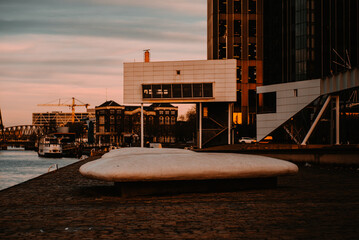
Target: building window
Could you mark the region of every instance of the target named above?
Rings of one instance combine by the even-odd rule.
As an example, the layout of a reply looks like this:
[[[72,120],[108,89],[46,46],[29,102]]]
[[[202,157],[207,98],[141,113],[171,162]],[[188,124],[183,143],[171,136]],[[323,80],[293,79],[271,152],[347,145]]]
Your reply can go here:
[[[219,13],[221,13],[225,14],[227,11],[227,0],[219,0]]]
[[[165,114],[168,115],[169,115],[170,112],[169,111],[165,111]]]
[[[202,84],[193,84],[193,97],[202,97]]]
[[[219,37],[225,37],[227,32],[227,29],[226,20],[219,20]]]
[[[270,92],[268,93],[263,93],[263,105],[262,107],[258,106],[258,113],[262,114],[267,113],[275,113],[276,111],[276,92]]]
[[[233,123],[237,125],[243,124],[242,123],[242,113],[240,112],[234,112],[233,115]]]
[[[294,89],[294,96],[297,97],[298,97],[298,89]]]
[[[171,85],[169,84],[166,84],[162,85],[162,88],[163,98],[171,98],[172,96]]]
[[[152,90],[153,92],[152,97],[155,98],[162,98],[162,89],[161,85],[152,85]]]
[[[218,49],[219,53],[218,53],[219,55],[219,59],[226,59],[226,44],[224,43],[220,43],[219,46],[219,51]]]
[[[152,116],[150,116],[149,119],[149,124],[152,125],[154,124],[154,120]]]
[[[115,127],[113,126],[110,127],[110,132],[115,132]]]
[[[203,107],[203,116],[204,118],[208,118],[208,107]]]
[[[112,115],[110,117],[110,124],[114,124],[115,122],[115,117],[116,116]]]
[[[173,98],[182,98],[182,85],[180,84],[173,84],[172,87],[173,94]]]
[[[100,116],[99,119],[99,124],[105,124],[105,116]]]
[[[175,117],[173,115],[171,118],[171,125],[175,125],[176,121]]]
[[[192,97],[192,85],[190,84],[184,84],[182,85],[183,91],[183,96],[184,98],[188,98]]]
[[[165,124],[168,125],[170,124],[170,117],[166,116],[165,119]]]
[[[176,70],[176,74],[179,75],[181,74],[181,71],[180,70]]]
[[[256,83],[256,66],[250,66],[248,69],[248,82],[251,83]]]
[[[158,114],[163,115],[164,111],[163,112],[162,110],[158,112],[160,113]]]
[[[248,13],[252,14],[256,14],[256,0],[249,0]]]
[[[242,67],[241,66],[237,66],[237,83],[241,83],[242,81]]]
[[[257,95],[255,90],[249,90],[248,93],[248,98],[249,112],[251,113],[255,113],[256,111],[256,107],[257,103],[256,98],[257,100]]]
[[[177,113],[175,111],[171,111],[171,115],[175,115]]]
[[[104,128],[105,130],[104,126],[99,126],[99,131],[100,133],[104,133]]]
[[[249,31],[248,29],[249,33],[249,37],[256,37],[256,20],[249,20],[249,25],[248,23]]]
[[[236,58],[240,59],[241,57],[241,49],[242,51],[241,47],[241,43],[236,43],[232,46],[234,46],[234,58]]]
[[[159,85],[161,84],[151,85],[143,85],[143,92],[151,88],[153,90],[153,94],[143,94],[143,99],[156,98],[162,98],[166,99],[175,98],[209,98],[213,97],[213,86],[212,88],[213,83],[189,83],[187,84],[167,84]],[[156,89],[157,95],[155,92]]]
[[[115,110],[110,110],[110,114],[115,114]]]
[[[234,13],[239,14],[241,13],[241,0],[235,0],[234,3]]]
[[[159,118],[159,124],[162,125],[164,124],[164,118],[165,117],[161,116]]]
[[[241,35],[241,20],[234,20],[234,36],[236,37],[240,37]]]
[[[256,43],[249,43],[249,52],[248,56],[249,60],[255,60],[256,58]]]
[[[212,83],[204,83],[203,86],[203,97],[213,97],[213,87]]]
[[[143,98],[150,98],[152,95],[152,85],[143,85]]]

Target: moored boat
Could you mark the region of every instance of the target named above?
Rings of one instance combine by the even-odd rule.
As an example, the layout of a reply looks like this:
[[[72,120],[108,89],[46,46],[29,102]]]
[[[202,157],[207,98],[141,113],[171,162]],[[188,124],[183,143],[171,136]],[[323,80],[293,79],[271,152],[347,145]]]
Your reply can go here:
[[[40,139],[38,149],[38,155],[41,157],[62,157],[62,145],[60,141],[56,136],[46,135]]]

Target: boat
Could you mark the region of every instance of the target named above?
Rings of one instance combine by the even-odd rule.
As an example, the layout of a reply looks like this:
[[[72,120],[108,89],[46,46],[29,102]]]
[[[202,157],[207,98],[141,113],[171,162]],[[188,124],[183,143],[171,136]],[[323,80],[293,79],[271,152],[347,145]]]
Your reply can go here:
[[[62,157],[62,145],[60,141],[56,136],[50,135],[46,135],[40,139],[38,149],[38,155],[41,157]]]

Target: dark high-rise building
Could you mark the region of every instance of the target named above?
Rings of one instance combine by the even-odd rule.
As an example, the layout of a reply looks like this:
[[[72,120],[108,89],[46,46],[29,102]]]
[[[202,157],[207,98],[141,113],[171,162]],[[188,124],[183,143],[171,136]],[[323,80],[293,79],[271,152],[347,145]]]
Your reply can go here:
[[[322,78],[339,73],[358,66],[359,52],[358,44],[359,40],[359,2],[355,0],[294,0],[290,1],[282,0],[273,0],[269,1],[263,1],[263,12],[264,20],[263,24],[264,34],[264,84],[299,81],[304,80]]]
[[[233,114],[234,114],[233,121],[236,130],[235,135],[237,139],[240,136],[255,136],[255,129],[257,102],[260,108],[262,99],[260,95],[257,99],[256,91],[256,87],[263,84],[263,0],[208,0],[208,4],[207,55],[208,59],[237,59],[237,101],[234,105]],[[218,113],[218,108],[227,109],[219,104],[208,104],[208,113]]]
[[[207,33],[207,53],[208,59],[237,59],[237,101],[234,105],[233,114],[233,124],[237,138],[243,136],[255,136],[256,113],[261,111],[263,106],[263,96],[255,94],[257,86],[322,78],[353,68],[358,67],[359,51],[358,45],[359,35],[359,2],[355,0],[208,0]],[[225,114],[217,114],[221,111],[226,112],[226,104],[217,103],[204,105],[208,110],[208,114],[212,114],[217,116],[216,122],[225,127]],[[210,133],[208,139],[216,139]],[[213,122],[207,128],[213,128]]]

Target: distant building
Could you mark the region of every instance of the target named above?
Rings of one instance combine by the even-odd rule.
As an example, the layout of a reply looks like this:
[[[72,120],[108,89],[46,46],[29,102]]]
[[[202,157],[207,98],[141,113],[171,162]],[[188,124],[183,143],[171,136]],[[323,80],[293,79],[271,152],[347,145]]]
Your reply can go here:
[[[52,111],[54,112],[38,113],[33,113],[32,116],[32,125],[43,126],[60,127],[65,126],[72,121],[72,113],[64,113],[60,111]],[[75,113],[75,122],[80,122],[86,119],[94,121],[95,119],[95,110],[93,109],[88,109],[87,112],[83,113]]]
[[[96,141],[99,143],[126,146],[131,145],[131,146],[139,144],[139,139],[141,127],[140,121],[141,117],[141,110],[140,106],[124,106],[112,101],[107,101],[96,108]],[[175,143],[175,127],[177,120],[178,112],[178,108],[170,104],[158,103],[159,104],[154,104],[144,107],[144,112],[145,140],[150,142],[171,143]]]

